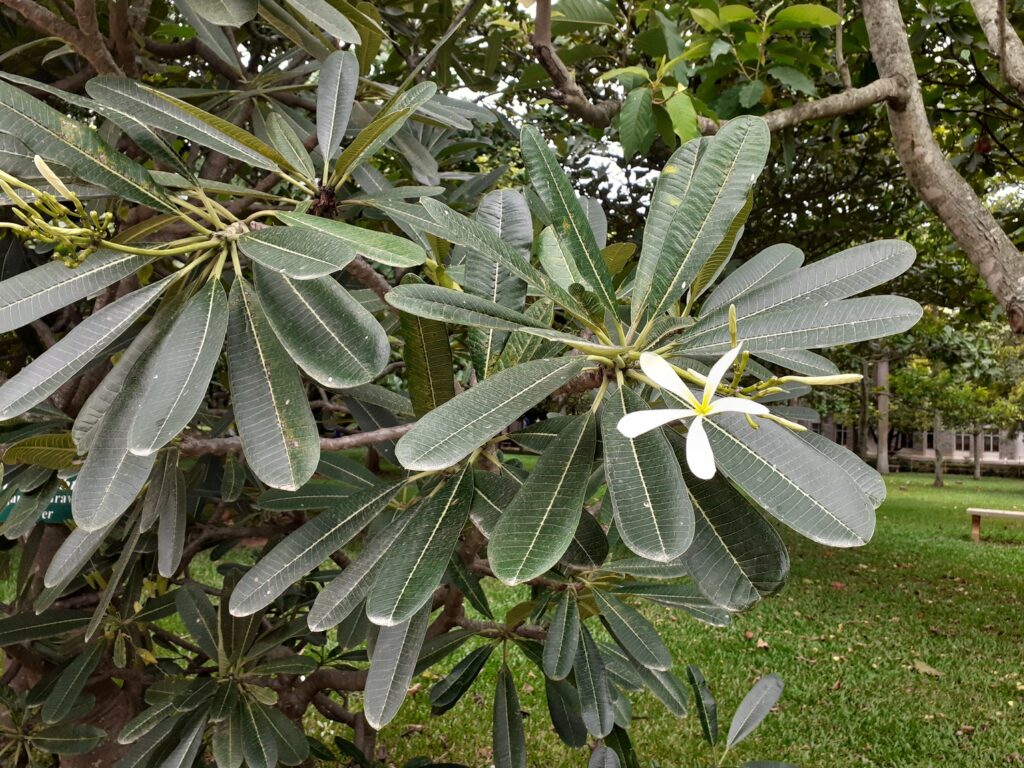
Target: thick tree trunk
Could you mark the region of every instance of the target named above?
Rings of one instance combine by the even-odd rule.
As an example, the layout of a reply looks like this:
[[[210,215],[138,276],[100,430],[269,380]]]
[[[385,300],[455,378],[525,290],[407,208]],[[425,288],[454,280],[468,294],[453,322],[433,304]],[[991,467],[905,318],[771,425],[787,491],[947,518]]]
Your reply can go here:
[[[933,432],[934,466],[934,476],[933,487],[944,487],[943,472],[943,457],[940,446],[940,432],[942,428],[942,423],[940,414],[936,413],[934,417]]]
[[[1015,333],[1024,333],[1024,258],[974,191],[951,165],[933,138],[907,36],[907,30],[897,0],[864,0],[861,5],[873,58],[881,78],[902,78],[907,85],[905,99],[888,101],[888,114],[896,152],[911,184],[929,207],[946,225],[990,289],[1006,310],[1010,326]]]
[[[878,389],[877,401],[878,417],[878,443],[876,459],[876,468],[880,474],[889,474],[889,408],[890,404],[889,383],[889,361],[886,357],[876,362],[876,385]]]
[[[1000,71],[1007,83],[1024,96],[1024,43],[1007,20],[1005,3],[998,0],[970,0],[990,48],[999,61]]]

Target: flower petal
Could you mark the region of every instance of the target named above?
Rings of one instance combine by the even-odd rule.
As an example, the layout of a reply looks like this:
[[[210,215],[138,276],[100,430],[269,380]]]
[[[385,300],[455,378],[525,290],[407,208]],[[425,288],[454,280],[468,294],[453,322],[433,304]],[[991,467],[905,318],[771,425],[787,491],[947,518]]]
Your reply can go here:
[[[658,409],[652,410],[638,411],[626,414],[618,421],[617,428],[621,434],[631,439],[669,423],[675,421],[695,415],[695,411],[691,409]]]
[[[640,354],[640,366],[645,375],[652,380],[660,387],[676,395],[695,408],[699,402],[668,362],[658,355],[651,353],[645,352]]]
[[[709,372],[704,389],[703,398],[703,405],[709,405],[713,396],[721,382],[725,374],[732,366],[741,350],[742,342],[735,347],[726,352],[714,365]]]
[[[711,405],[711,413],[734,412],[756,415],[766,415],[771,411],[763,404],[746,399],[737,397],[724,397],[713,401]]]
[[[686,458],[689,469],[698,478],[707,480],[713,478],[716,472],[716,468],[712,449],[703,425],[703,417],[696,417],[690,425],[686,437]]]

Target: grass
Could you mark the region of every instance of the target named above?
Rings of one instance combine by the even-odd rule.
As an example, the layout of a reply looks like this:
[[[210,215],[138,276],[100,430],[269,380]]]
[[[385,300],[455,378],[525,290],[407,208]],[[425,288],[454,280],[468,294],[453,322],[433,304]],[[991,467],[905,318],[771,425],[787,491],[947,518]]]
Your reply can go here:
[[[1024,481],[951,477],[944,489],[932,489],[929,476],[902,474],[889,478],[889,498],[880,510],[876,537],[866,548],[832,551],[787,534],[794,565],[787,589],[723,628],[709,628],[667,610],[650,612],[668,641],[679,669],[691,661],[702,668],[718,700],[723,729],[749,686],[761,675],[774,671],[787,682],[778,710],[729,757],[737,763],[754,758],[783,760],[803,766],[981,767],[1024,763],[1024,523],[984,520],[982,544],[970,542],[966,506],[1024,510]],[[399,764],[416,754],[478,766],[489,764],[491,702],[497,665],[494,656],[471,693],[442,718],[431,717],[426,694],[432,679],[422,679],[395,722],[380,735],[389,763]],[[644,765],[691,766],[706,757],[695,716],[674,719],[651,696],[634,697],[632,740]],[[526,719],[530,766],[581,766],[587,756],[565,748],[550,729],[540,674],[517,653],[509,653]],[[494,607],[504,609],[525,595],[519,594]]]

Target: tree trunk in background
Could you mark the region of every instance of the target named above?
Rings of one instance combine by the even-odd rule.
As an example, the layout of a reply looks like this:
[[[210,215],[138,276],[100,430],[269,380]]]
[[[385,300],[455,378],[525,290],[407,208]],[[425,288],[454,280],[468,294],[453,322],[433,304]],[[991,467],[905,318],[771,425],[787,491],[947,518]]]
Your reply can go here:
[[[879,473],[886,474],[890,473],[889,462],[889,408],[890,404],[889,383],[889,361],[886,357],[876,362],[876,385],[878,389],[877,401],[878,417],[878,441],[876,467]]]
[[[981,429],[975,429],[972,436],[972,441],[974,465],[974,479],[980,480],[982,475],[982,456],[983,438]]]
[[[870,363],[862,360],[862,375],[860,391],[860,410],[855,439],[854,451],[866,462],[868,461],[869,411],[869,390],[868,383],[870,375]]]
[[[934,417],[933,431],[934,465],[934,470],[935,478],[933,484],[934,487],[944,487],[943,474],[943,458],[940,446],[939,434],[942,428],[941,414],[936,413]]]

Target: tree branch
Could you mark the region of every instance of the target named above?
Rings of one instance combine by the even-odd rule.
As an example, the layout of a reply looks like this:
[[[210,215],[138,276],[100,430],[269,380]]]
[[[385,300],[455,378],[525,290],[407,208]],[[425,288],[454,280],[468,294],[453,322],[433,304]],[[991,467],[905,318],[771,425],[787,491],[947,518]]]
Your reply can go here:
[[[414,424],[402,424],[367,432],[362,432],[351,435],[331,438],[325,437],[320,438],[320,451],[337,451],[376,444],[399,438],[411,430]],[[243,452],[241,441],[239,437],[218,438],[204,438],[191,436],[184,438],[179,445],[180,455],[187,456],[214,455],[224,456]]]
[[[1006,81],[1020,94],[1024,96],[1024,43],[1010,24],[1006,14],[1005,4],[999,0],[971,0],[971,4],[991,50],[998,60],[1000,71]]]

